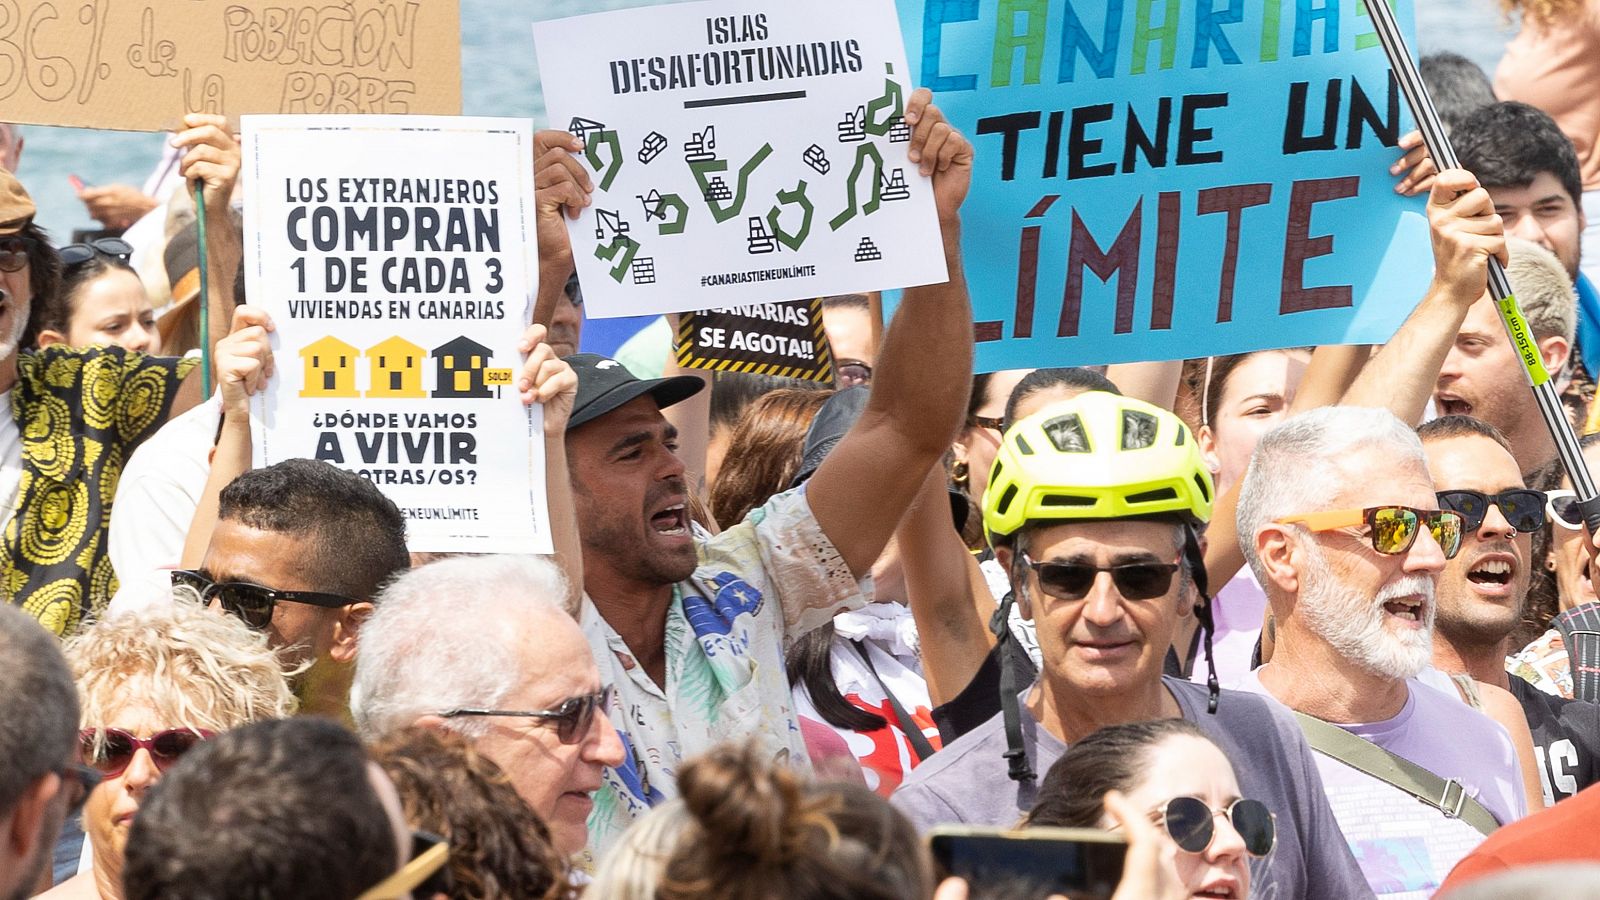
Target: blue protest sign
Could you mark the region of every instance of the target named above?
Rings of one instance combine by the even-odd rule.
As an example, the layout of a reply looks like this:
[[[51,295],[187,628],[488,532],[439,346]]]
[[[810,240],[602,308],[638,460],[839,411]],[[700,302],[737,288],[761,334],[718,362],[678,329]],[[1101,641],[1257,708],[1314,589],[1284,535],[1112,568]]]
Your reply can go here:
[[[1363,6],[1354,0],[898,0],[908,57],[918,80],[978,149],[973,189],[964,209],[964,256],[977,321],[978,369],[1172,359],[1307,344],[1383,342],[1420,299],[1431,269],[1422,198],[1400,198],[1387,169],[1401,154],[1394,144],[1412,126]],[[1411,36],[1411,2],[1397,0],[1397,14]]]

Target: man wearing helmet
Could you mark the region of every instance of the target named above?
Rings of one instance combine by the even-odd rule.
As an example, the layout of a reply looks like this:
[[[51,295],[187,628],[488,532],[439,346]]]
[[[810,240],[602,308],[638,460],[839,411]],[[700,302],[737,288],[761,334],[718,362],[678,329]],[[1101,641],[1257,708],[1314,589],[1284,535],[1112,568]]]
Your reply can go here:
[[[1021,709],[1002,697],[1004,712],[944,748],[915,771],[892,799],[922,828],[947,823],[1010,825],[1034,805],[1037,778],[1071,743],[1106,725],[1176,717],[1188,718],[1210,735],[1235,763],[1243,795],[1262,799],[1276,815],[1280,840],[1257,876],[1260,896],[1339,898],[1371,896],[1327,803],[1311,752],[1291,719],[1259,698],[1163,677],[1163,658],[1181,619],[1195,606],[1195,575],[1202,577],[1200,531],[1211,515],[1213,486],[1192,434],[1172,413],[1130,398],[1092,391],[1017,422],[1005,435],[993,468],[983,514],[998,560],[1006,567],[1021,614],[1035,622],[1044,664],[1037,681],[1019,696]]]

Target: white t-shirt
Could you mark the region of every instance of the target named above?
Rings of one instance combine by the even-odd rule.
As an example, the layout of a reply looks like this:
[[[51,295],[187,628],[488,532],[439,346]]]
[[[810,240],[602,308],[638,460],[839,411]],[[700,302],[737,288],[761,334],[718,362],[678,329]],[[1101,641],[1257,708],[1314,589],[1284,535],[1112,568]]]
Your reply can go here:
[[[124,467],[115,498],[108,539],[108,552],[120,586],[110,605],[113,612],[142,607],[155,600],[170,598],[170,570],[179,566],[185,540],[210,472],[210,456],[221,415],[221,399],[216,396],[170,421],[136,449]]]
[[[936,751],[942,743],[931,714],[931,702],[918,653],[914,619],[910,610],[900,603],[871,603],[862,609],[834,616],[835,636],[830,649],[832,675],[845,702],[884,719],[885,726],[867,733],[836,727],[821,717],[804,685],[793,686],[794,708],[804,727],[806,719],[837,734],[860,767],[867,787],[887,798],[919,761],[884,691],[885,684]],[[853,643],[865,648],[873,661],[870,670]],[[819,748],[808,741],[808,748],[817,764]]]

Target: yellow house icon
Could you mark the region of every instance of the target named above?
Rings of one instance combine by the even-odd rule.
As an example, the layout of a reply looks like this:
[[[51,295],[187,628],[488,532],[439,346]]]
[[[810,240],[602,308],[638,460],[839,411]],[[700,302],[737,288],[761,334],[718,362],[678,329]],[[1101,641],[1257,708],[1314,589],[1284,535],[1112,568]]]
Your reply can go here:
[[[427,397],[422,385],[422,361],[428,356],[424,348],[395,335],[369,348],[365,353],[370,369],[370,386],[365,396],[372,398],[420,398]]]
[[[355,360],[360,354],[356,347],[334,337],[327,336],[303,347],[300,352],[305,368],[305,386],[299,396],[319,398],[359,397],[355,385]]]

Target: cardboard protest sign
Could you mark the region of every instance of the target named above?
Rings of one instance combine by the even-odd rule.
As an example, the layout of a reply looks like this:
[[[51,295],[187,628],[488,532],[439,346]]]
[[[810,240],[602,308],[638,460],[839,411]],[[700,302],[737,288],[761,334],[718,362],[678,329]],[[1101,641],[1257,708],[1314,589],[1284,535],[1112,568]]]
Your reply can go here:
[[[700,310],[680,315],[673,354],[681,367],[798,378],[827,383],[833,379],[832,354],[823,329],[820,297],[808,300],[738,306],[722,310]]]
[[[589,314],[601,317],[712,308],[940,282],[947,276],[929,181],[906,158],[911,131],[902,118],[911,87],[891,0],[810,0],[800,3],[711,0],[621,11],[539,23],[534,28],[546,104],[553,126],[567,128],[587,143],[583,157],[594,174],[593,204],[568,225]]]
[[[523,362],[517,345],[529,319],[537,278],[534,250],[531,124],[524,120],[479,118],[258,116],[243,118],[247,294],[273,317],[276,372],[267,390],[253,399],[252,428],[256,466],[300,456],[322,460],[369,478],[406,514],[411,550],[444,552],[551,553],[545,498],[542,407],[524,408],[513,381]]]
[[[1277,0],[1186,3],[1179,0],[901,0],[900,15],[918,81],[976,146],[974,185],[963,209],[966,273],[975,305],[979,369],[1171,359],[1282,346],[1386,340],[1421,296],[1430,269],[1423,198],[1400,198],[1386,169],[1401,155],[1394,143],[1410,126],[1363,5],[1349,0]],[[1411,30],[1410,0],[1397,0],[1399,19]]]
[[[161,131],[177,127],[185,111],[237,115],[252,113],[345,114],[460,113],[459,0],[272,0],[271,5],[210,0],[33,0],[0,0],[0,92],[7,122]]]

